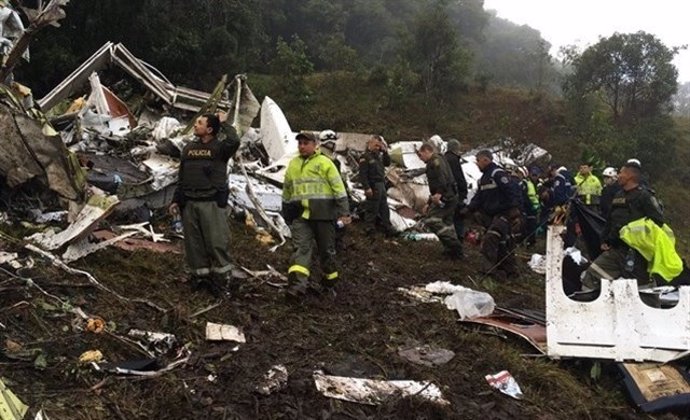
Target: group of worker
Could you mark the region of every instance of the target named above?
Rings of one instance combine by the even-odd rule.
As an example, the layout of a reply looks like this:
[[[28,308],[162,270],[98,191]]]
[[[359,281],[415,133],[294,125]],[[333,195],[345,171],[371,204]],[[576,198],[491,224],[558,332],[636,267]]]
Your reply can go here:
[[[445,256],[452,259],[463,259],[464,220],[471,215],[487,229],[480,246],[484,258],[482,271],[502,281],[517,274],[513,252],[516,245],[523,240],[532,245],[539,227],[548,215],[577,195],[584,205],[602,212],[609,219],[603,253],[586,273],[584,284],[590,288],[597,287],[596,278],[617,278],[626,255],[621,241],[615,239],[619,229],[636,218],[647,217],[661,225],[663,217],[649,190],[640,185],[642,179],[639,161],[626,163],[619,174],[611,167],[604,171],[604,186],[592,172],[591,164],[583,163],[574,179],[565,168],[552,166],[543,174],[539,168],[516,168],[511,173],[494,162],[491,150],[481,150],[476,155],[476,164],[482,173],[474,197],[465,205],[468,188],[462,165],[460,141],[451,138],[444,156],[430,143],[423,143],[416,153],[426,165],[429,193],[428,200],[422,212],[425,226],[439,237]],[[227,123],[227,116],[222,113],[203,115],[197,119],[194,128],[195,139],[182,150],[178,186],[170,208],[171,212],[181,211],[185,236],[185,251],[193,288],[206,288],[215,295],[231,292],[237,287],[236,274],[229,252],[229,233],[226,210],[228,195],[226,164],[239,148],[239,139],[234,128]],[[299,154],[290,161],[285,172],[282,197],[282,216],[291,229],[294,250],[288,270],[288,296],[303,296],[310,288],[312,257],[317,253],[323,274],[319,281],[322,289],[331,290],[340,277],[336,260],[338,232],[352,222],[348,191],[335,154],[336,134],[329,129],[317,136],[310,133],[296,134]],[[364,227],[367,234],[395,235],[388,207],[385,180],[386,167],[391,163],[387,145],[382,136],[371,136],[359,161],[359,180],[364,190]]]

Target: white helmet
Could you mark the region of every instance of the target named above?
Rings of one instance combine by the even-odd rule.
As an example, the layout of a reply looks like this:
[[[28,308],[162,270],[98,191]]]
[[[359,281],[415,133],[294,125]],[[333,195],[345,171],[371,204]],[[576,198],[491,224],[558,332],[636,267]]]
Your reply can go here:
[[[333,140],[337,140],[337,135],[333,130],[327,129],[329,130],[324,130],[320,132],[319,137],[320,141]]]
[[[608,167],[603,170],[602,175],[605,177],[610,177],[614,178],[617,177],[617,172],[615,168],[611,167]]]
[[[641,161],[635,158],[630,158],[632,159],[628,159],[627,162],[629,164],[633,164],[641,167]]]

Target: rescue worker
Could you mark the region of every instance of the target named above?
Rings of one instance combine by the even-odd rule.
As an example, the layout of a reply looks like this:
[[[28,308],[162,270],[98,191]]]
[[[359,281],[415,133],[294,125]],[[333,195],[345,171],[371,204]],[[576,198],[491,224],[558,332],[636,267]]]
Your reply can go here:
[[[462,156],[461,143],[456,139],[450,138],[447,143],[447,151],[444,155],[445,160],[447,161],[453,175],[455,181],[456,189],[458,196],[458,205],[453,218],[453,222],[458,240],[462,243],[464,236],[464,218],[461,213],[464,207],[468,192],[468,188],[467,183],[462,166]]]
[[[394,236],[395,232],[392,227],[390,219],[390,213],[387,198],[387,190],[385,184],[385,168],[389,166],[391,162],[386,143],[381,136],[375,135],[367,141],[367,149],[359,161],[359,178],[365,192],[366,199],[365,206],[364,221],[366,225],[366,232],[371,235],[379,226],[385,235],[390,236]]]
[[[444,158],[436,152],[431,144],[424,143],[417,152],[420,159],[426,163],[426,173],[430,194],[427,204],[423,212],[425,216],[425,224],[432,232],[438,236],[444,248],[443,254],[453,259],[461,259],[463,255],[462,246],[456,234],[453,224],[453,217],[458,204],[458,198],[454,179],[450,167]]]
[[[186,145],[181,154],[178,182],[169,211],[172,215],[181,212],[184,232],[184,241],[186,261],[191,272],[191,282],[194,289],[204,287],[217,296],[221,294],[224,281],[231,280],[233,266],[229,252],[230,235],[226,212],[228,193],[227,163],[239,148],[240,141],[234,128],[227,123],[227,115],[221,112],[217,114],[205,114],[197,118],[194,127],[195,139]],[[222,141],[217,137],[222,128],[226,138]],[[228,286],[235,288],[235,284],[231,281]]]
[[[305,294],[309,285],[310,270],[313,253],[317,250],[324,275],[321,281],[322,286],[332,289],[339,277],[335,259],[335,233],[336,221],[346,225],[351,222],[346,191],[342,180],[332,160],[317,150],[317,140],[313,135],[306,133],[299,133],[296,137],[298,144],[299,155],[291,160],[285,174],[282,199],[282,215],[291,228],[294,250],[288,272],[289,287],[287,292],[293,296]]]
[[[579,171],[575,178],[575,186],[577,193],[577,195],[585,206],[599,210],[599,202],[602,191],[602,186],[601,182],[592,172],[592,165],[588,162],[584,162],[579,166]]]
[[[336,133],[332,130],[322,130],[319,135],[320,144],[319,145],[319,149],[323,154],[331,159],[335,166],[343,182],[348,198],[349,207],[354,208],[351,200],[347,182],[342,173],[340,160],[335,155],[336,144],[338,137]],[[335,245],[337,253],[344,251],[345,247],[345,237],[347,229],[345,225],[336,223],[335,234]]]
[[[611,204],[615,195],[622,187],[618,184],[618,174],[615,168],[611,167],[606,167],[602,173],[604,184],[600,200],[600,209],[601,215],[607,218],[611,207]]]
[[[647,263],[638,253],[627,246],[620,238],[620,230],[631,222],[643,218],[649,218],[659,226],[663,226],[663,216],[661,212],[649,191],[639,185],[642,175],[640,166],[634,163],[626,163],[620,170],[618,181],[621,188],[614,196],[606,225],[602,234],[602,254],[594,260],[583,276],[582,285],[582,291],[591,291],[600,289],[600,278],[614,280],[623,277],[637,279],[640,286],[645,286],[649,284],[649,277],[646,269]]]
[[[481,150],[476,155],[476,164],[482,172],[482,176],[478,182],[477,191],[467,208],[466,213],[480,212],[478,219],[487,229],[481,244],[481,253],[485,258],[483,272],[489,274],[499,280],[504,280],[517,274],[515,260],[512,254],[514,246],[522,231],[523,222],[520,210],[520,188],[506,171],[493,162],[493,154],[488,150]]]
[[[524,218],[525,226],[523,235],[526,239],[526,243],[527,247],[535,245],[536,240],[537,221],[540,205],[537,193],[536,187],[528,173],[527,167],[519,167],[517,170],[519,181],[522,191],[522,210]]]

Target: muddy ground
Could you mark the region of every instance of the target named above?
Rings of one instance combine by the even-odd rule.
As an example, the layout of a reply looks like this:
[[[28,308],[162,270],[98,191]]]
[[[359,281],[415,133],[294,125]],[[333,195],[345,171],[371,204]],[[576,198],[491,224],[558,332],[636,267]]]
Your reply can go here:
[[[135,419],[140,418],[191,419],[318,419],[561,418],[641,418],[626,399],[618,372],[606,364],[599,380],[590,379],[591,361],[554,361],[535,356],[535,350],[519,339],[459,324],[456,313],[439,304],[420,304],[402,295],[396,288],[443,280],[492,293],[499,306],[543,309],[543,279],[526,268],[527,251],[521,249],[523,275],[502,284],[476,274],[479,258],[478,250],[468,246],[466,262],[442,260],[439,244],[364,237],[358,225],[350,226],[345,251],[341,256],[343,277],[336,294],[312,294],[297,302],[286,301],[283,289],[268,284],[265,278],[245,280],[238,294],[199,316],[193,314],[218,302],[205,292],[192,292],[185,280],[183,257],[146,251],[125,252],[111,247],[71,265],[91,272],[99,281],[127,298],[145,298],[164,309],[165,313],[144,304],[121,301],[109,293],[88,285],[86,277],[67,274],[34,255],[37,267],[20,272],[69,305],[61,309],[54,300],[5,273],[0,278],[0,335],[5,348],[0,357],[0,377],[33,411],[42,407],[50,419]],[[445,408],[415,399],[396,400],[380,406],[367,406],[326,398],[316,391],[312,375],[317,368],[336,375],[391,379],[429,380],[438,385],[451,404]],[[172,333],[192,351],[189,362],[155,378],[136,378],[94,371],[90,366],[77,363],[81,353],[98,348],[111,363],[148,357],[137,347],[121,339],[131,328]],[[239,264],[253,270],[264,270],[267,263],[285,273],[288,264],[289,246],[270,254],[241,223],[233,221],[233,253]],[[457,355],[443,367],[427,367],[410,364],[397,356],[397,348],[413,340],[451,350]],[[235,342],[210,343],[205,340],[206,321],[242,326],[248,340],[235,351]],[[489,388],[483,376],[508,369],[521,385],[526,398],[518,402]],[[262,375],[277,363],[286,365],[290,377],[286,388],[266,397],[254,391]],[[107,322],[107,333],[96,334],[82,331],[83,322],[67,310],[78,306],[88,314],[100,316]],[[34,356],[21,360],[8,356],[17,343],[22,351],[45,356],[38,364]],[[24,251],[7,236],[2,248]],[[174,359],[174,353],[161,358],[162,366]]]

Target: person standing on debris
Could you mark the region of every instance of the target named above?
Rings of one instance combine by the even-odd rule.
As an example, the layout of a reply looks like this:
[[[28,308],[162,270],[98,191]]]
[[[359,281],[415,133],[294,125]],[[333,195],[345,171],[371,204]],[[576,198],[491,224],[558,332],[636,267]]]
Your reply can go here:
[[[592,166],[590,162],[584,162],[579,166],[579,171],[575,178],[575,187],[577,191],[577,195],[585,206],[598,209],[600,197],[602,192],[602,187],[601,182],[592,172]]]
[[[607,218],[609,213],[614,196],[622,188],[618,183],[618,174],[615,168],[611,167],[606,167],[602,173],[604,185],[600,199],[600,211],[601,215]]]
[[[346,225],[351,222],[347,195],[344,184],[332,160],[317,150],[317,140],[312,134],[300,133],[295,137],[298,142],[299,155],[291,160],[285,174],[282,199],[282,215],[291,228],[293,243],[295,248],[288,271],[289,288],[288,293],[294,296],[306,293],[309,283],[312,254],[318,252],[324,276],[321,283],[325,287],[332,288],[340,276],[336,264],[335,235],[336,221]]]
[[[450,138],[447,143],[447,151],[444,156],[451,170],[456,185],[456,189],[458,196],[458,204],[453,219],[454,226],[458,240],[462,243],[464,236],[464,218],[461,213],[464,207],[468,192],[467,182],[462,167],[462,156],[461,143],[456,139]]]
[[[444,247],[444,255],[454,259],[463,259],[463,252],[461,243],[458,238],[453,225],[453,219],[458,203],[458,196],[456,191],[455,180],[448,164],[444,158],[435,152],[432,144],[424,143],[418,151],[418,155],[421,160],[426,163],[426,173],[430,194],[425,210],[425,224],[439,239]]]
[[[366,225],[366,232],[371,235],[379,226],[385,235],[390,236],[395,235],[390,219],[390,212],[387,199],[387,190],[385,184],[385,168],[389,166],[391,162],[387,146],[382,136],[373,135],[367,143],[367,149],[359,161],[359,178],[365,192],[366,199],[364,221]]]
[[[481,245],[481,253],[485,258],[483,272],[489,274],[499,280],[503,280],[517,275],[517,268],[513,254],[513,249],[522,231],[523,221],[519,206],[521,190],[519,186],[506,171],[493,162],[493,154],[488,150],[480,150],[476,156],[476,164],[482,172],[482,176],[479,181],[477,191],[464,213],[470,213],[479,212],[478,220],[485,226],[487,230]]]
[[[639,285],[647,285],[649,281],[646,262],[641,255],[627,246],[619,236],[621,228],[633,221],[644,218],[649,218],[659,226],[663,226],[663,216],[651,193],[640,185],[642,175],[640,166],[634,163],[626,163],[621,169],[618,179],[621,189],[614,195],[602,237],[602,243],[601,248],[604,252],[595,259],[583,275],[582,284],[582,291],[591,291],[600,289],[600,279],[614,280],[623,277],[637,279]]]
[[[184,233],[185,256],[192,275],[192,286],[196,289],[200,287],[208,288],[214,295],[219,295],[223,288],[222,283],[232,275],[233,266],[229,251],[229,241],[230,235],[226,212],[228,193],[227,163],[239,148],[240,140],[235,130],[227,121],[227,114],[220,112],[216,114],[205,114],[197,118],[193,130],[196,138],[187,144],[182,151],[177,188],[169,208],[171,215],[181,211]],[[221,141],[218,137],[221,130],[225,133],[226,138]],[[228,286],[236,286],[230,282]]]

